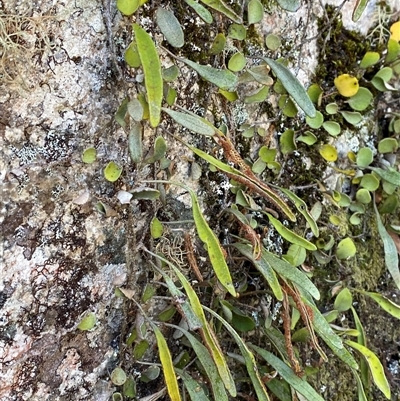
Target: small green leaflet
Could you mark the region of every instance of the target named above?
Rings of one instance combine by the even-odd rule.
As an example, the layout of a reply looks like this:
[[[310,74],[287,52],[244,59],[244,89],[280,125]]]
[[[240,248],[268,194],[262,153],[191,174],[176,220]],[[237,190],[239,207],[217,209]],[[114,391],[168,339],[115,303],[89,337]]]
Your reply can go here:
[[[120,176],[122,172],[123,168],[117,165],[115,162],[112,161],[108,163],[103,172],[104,176],[107,180],[111,182],[115,182]]]
[[[97,152],[95,148],[91,147],[92,148],[88,148],[83,152],[82,157],[82,161],[85,163],[90,164],[96,161],[97,156]]]
[[[263,18],[264,14],[264,8],[260,0],[251,0],[248,4],[248,23],[249,25],[261,22]]]
[[[228,37],[230,37],[232,39],[239,40],[243,40],[245,39],[247,34],[247,30],[245,26],[243,24],[237,23],[233,23],[235,24],[231,24],[228,30]]]
[[[147,187],[137,187],[133,189],[129,192],[132,194],[132,199],[140,199],[151,200],[158,199],[160,196],[160,191],[157,190],[153,188]]]
[[[138,52],[140,57],[145,78],[145,84],[149,109],[149,119],[152,127],[157,127],[160,121],[161,107],[163,95],[163,85],[161,65],[155,45],[149,34],[141,27],[134,22],[133,26]]]
[[[341,131],[341,127],[340,126],[337,122],[333,121],[327,121],[322,124],[323,127],[330,135],[335,136],[339,135]]]
[[[288,241],[292,243],[303,247],[308,250],[312,251],[316,251],[317,247],[309,241],[290,230],[285,226],[277,219],[270,214],[266,213],[268,217],[270,222],[281,236]]]
[[[195,222],[197,232],[200,239],[206,244],[209,257],[215,273],[222,286],[234,297],[238,296],[233,284],[232,278],[219,242],[217,237],[208,225],[204,217],[201,212],[197,197],[193,191],[189,189],[192,202],[193,217]]]
[[[252,344],[248,345],[253,349],[270,365],[281,375],[284,380],[288,382],[290,386],[294,388],[297,392],[301,394],[309,401],[324,401],[324,399],[304,380],[298,377],[289,366],[280,359],[271,353],[259,347]]]
[[[159,27],[165,38],[170,45],[174,47],[179,48],[184,45],[184,35],[183,31],[179,22],[172,11],[159,7],[156,12],[156,20]]]
[[[301,266],[305,261],[307,256],[307,252],[306,252],[305,248],[295,244],[291,244],[284,258],[291,264],[295,267]]]
[[[242,71],[246,64],[246,59],[242,53],[240,52],[236,52],[230,59],[228,63],[228,67],[230,71],[237,72]]]
[[[254,356],[237,332],[233,328],[230,324],[225,321],[224,319],[211,309],[205,306],[202,307],[220,321],[235,340],[240,349],[241,353],[245,360],[246,367],[256,393],[258,401],[271,401],[267,393],[264,385],[258,371],[257,364],[255,360]]]
[[[194,116],[186,113],[180,112],[165,108],[162,108],[162,110],[171,116],[177,123],[194,132],[202,135],[211,136],[215,135],[215,128],[207,121],[205,119],[198,116]]]
[[[154,163],[164,157],[167,150],[167,145],[165,140],[162,136],[158,136],[155,140],[154,145],[154,150],[153,155],[144,160],[144,162],[149,164]]]
[[[307,115],[311,117],[315,117],[316,113],[315,107],[303,86],[301,84],[296,77],[292,74],[288,68],[272,59],[264,57],[262,59],[269,65],[286,90],[295,101],[298,105]]]
[[[150,232],[153,239],[157,239],[161,237],[163,233],[164,229],[162,224],[159,219],[155,216],[154,216],[151,221],[150,224]]]
[[[377,52],[371,51],[367,51],[364,55],[360,63],[360,68],[365,69],[366,69],[372,66],[378,62],[380,58],[380,54]]]
[[[394,241],[388,233],[385,227],[382,222],[381,218],[376,206],[375,202],[373,202],[375,212],[377,221],[378,231],[383,242],[385,263],[394,281],[396,286],[400,289],[400,281],[399,260],[397,250]]]
[[[131,43],[126,50],[124,56],[124,58],[127,63],[130,67],[136,68],[140,67],[141,63],[139,54],[137,50],[137,46],[135,41],[132,41]]]
[[[248,96],[245,96],[244,101],[245,104],[259,103],[265,101],[266,97],[267,98],[269,91],[269,87],[265,86],[258,90],[254,93]]]
[[[264,85],[268,86],[272,86],[273,82],[273,81],[272,77],[268,75],[269,73],[269,66],[265,64],[260,64],[262,65],[255,66],[249,69],[247,69],[247,73],[255,80],[261,84]],[[242,79],[242,76],[239,78]]]
[[[171,401],[180,401],[181,399],[177,379],[175,374],[172,360],[168,345],[163,335],[156,325],[151,324],[154,332],[156,336],[157,344],[159,350],[159,354],[161,362],[163,368],[164,378]]]
[[[136,383],[135,379],[131,376],[128,376],[126,381],[123,386],[122,390],[125,397],[134,398],[136,397]]]
[[[213,18],[210,12],[204,7],[196,1],[194,0],[183,0],[191,7],[192,7],[202,20],[207,23],[210,24],[213,22]]]
[[[171,82],[175,80],[179,76],[180,72],[179,68],[174,64],[173,65],[167,68],[164,68],[162,73],[164,81],[169,82]]]
[[[192,68],[204,79],[214,84],[220,88],[226,90],[234,90],[238,82],[238,78],[235,74],[228,70],[220,70],[206,65],[202,65],[185,58],[178,58],[183,62]]]
[[[116,3],[118,10],[123,14],[129,16],[133,14],[138,8],[140,4],[140,0],[117,0]]]
[[[126,382],[127,378],[125,371],[121,368],[120,367],[116,367],[111,373],[110,376],[111,380],[114,385],[120,386],[124,384]]]
[[[127,111],[129,115],[135,122],[140,122],[143,118],[144,110],[142,105],[140,101],[136,98],[135,98],[128,102],[127,107]]]
[[[369,349],[366,347],[350,340],[346,340],[345,343],[354,349],[361,353],[361,354],[366,360],[368,364],[374,381],[377,386],[382,392],[386,397],[386,398],[390,400],[391,396],[390,388],[381,363],[377,356]]]
[[[353,125],[356,125],[361,122],[362,118],[363,118],[361,114],[358,112],[344,111],[340,111],[340,113],[347,122]]]
[[[78,325],[77,328],[83,331],[91,330],[96,325],[97,321],[97,319],[95,313],[91,312],[89,312],[85,314],[85,315]]]
[[[240,24],[242,23],[242,19],[229,7],[221,0],[199,0],[203,3],[228,17],[230,19],[234,22]]]
[[[299,0],[277,0],[279,6],[288,11],[293,12],[297,11],[301,4],[301,1]]]
[[[213,55],[216,55],[222,52],[225,47],[226,43],[226,38],[224,34],[222,33],[218,33],[215,37],[212,43],[209,53]]]
[[[115,119],[119,125],[120,124],[124,129],[126,127],[126,123],[125,118],[127,112],[128,102],[129,104],[129,99],[127,96],[121,103],[115,115]]]
[[[353,301],[352,295],[349,289],[347,288],[343,288],[337,295],[335,300],[334,303],[334,309],[340,312],[344,312],[350,309],[351,306]]]

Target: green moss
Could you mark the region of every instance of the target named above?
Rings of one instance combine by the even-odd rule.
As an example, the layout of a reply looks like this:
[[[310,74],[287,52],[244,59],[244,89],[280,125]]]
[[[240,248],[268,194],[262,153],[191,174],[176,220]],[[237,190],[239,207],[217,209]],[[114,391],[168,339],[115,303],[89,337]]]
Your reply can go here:
[[[356,242],[357,252],[355,258],[348,263],[352,272],[352,280],[356,288],[372,291],[376,290],[379,284],[379,279],[386,270],[382,241],[377,229],[376,220],[373,215],[365,215],[366,225],[368,228],[368,232]]]
[[[250,46],[253,48],[255,47],[260,49],[260,51],[265,47],[264,42],[264,36],[259,33],[262,32],[258,29],[256,29],[255,25],[251,25],[250,27],[249,25],[247,32],[247,36],[244,45],[246,46]],[[252,52],[251,55],[258,54],[261,52]]]
[[[325,82],[329,87],[333,87],[333,78],[343,73],[356,74],[358,62],[371,47],[370,42],[362,35],[354,31],[350,31],[344,28],[340,14],[335,17],[336,11],[335,7],[328,5],[326,7],[326,14],[330,21],[329,28],[326,28],[327,24],[325,18],[319,19],[318,24],[321,34],[317,42],[320,50],[318,62],[318,66],[315,73],[317,77],[315,81],[321,84]]]
[[[347,369],[345,364],[332,354],[328,352],[328,362],[321,364],[318,368],[318,374],[309,378],[310,383],[321,395],[325,400],[334,401],[353,401],[357,400],[357,389],[355,379],[350,369]]]

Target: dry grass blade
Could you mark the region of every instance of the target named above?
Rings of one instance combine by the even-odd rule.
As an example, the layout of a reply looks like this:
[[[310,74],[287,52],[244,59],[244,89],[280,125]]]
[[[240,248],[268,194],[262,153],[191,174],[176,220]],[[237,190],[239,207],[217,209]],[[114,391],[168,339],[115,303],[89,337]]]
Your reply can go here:
[[[187,254],[187,258],[190,266],[196,276],[197,279],[201,282],[204,280],[199,268],[194,252],[192,241],[189,233],[185,231],[184,235],[184,239],[185,249]]]
[[[284,291],[283,305],[283,309],[281,314],[283,322],[285,340],[285,344],[289,360],[294,371],[296,375],[300,377],[303,376],[303,373],[299,363],[295,355],[292,342],[291,335],[291,328],[290,324],[291,320],[289,308],[289,302],[288,297],[286,291]],[[287,289],[283,286],[284,290]]]

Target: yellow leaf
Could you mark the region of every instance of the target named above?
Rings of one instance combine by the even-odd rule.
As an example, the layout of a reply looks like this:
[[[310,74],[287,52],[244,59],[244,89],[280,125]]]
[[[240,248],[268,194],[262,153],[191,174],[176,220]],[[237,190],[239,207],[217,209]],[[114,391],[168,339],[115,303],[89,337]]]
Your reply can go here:
[[[325,160],[330,162],[331,161],[333,162],[337,160],[338,156],[336,148],[331,145],[327,144],[326,144],[322,146],[321,147],[319,151],[321,155]]]
[[[376,385],[380,390],[386,397],[387,399],[391,400],[391,393],[389,385],[382,364],[378,358],[371,350],[364,346],[355,342],[346,339],[345,343],[359,352],[365,359],[369,366],[370,371],[373,379]]]
[[[351,97],[355,95],[358,91],[359,89],[358,79],[355,77],[351,76],[348,74],[343,74],[335,78],[334,83],[335,86],[340,94],[345,97]]]
[[[400,42],[400,21],[398,21],[391,25],[390,30],[391,34],[390,39],[392,39],[398,42]]]
[[[159,354],[164,374],[164,378],[167,388],[168,393],[171,401],[181,401],[179,389],[170,352],[165,338],[161,332],[153,323],[152,327],[155,334],[159,351]]]

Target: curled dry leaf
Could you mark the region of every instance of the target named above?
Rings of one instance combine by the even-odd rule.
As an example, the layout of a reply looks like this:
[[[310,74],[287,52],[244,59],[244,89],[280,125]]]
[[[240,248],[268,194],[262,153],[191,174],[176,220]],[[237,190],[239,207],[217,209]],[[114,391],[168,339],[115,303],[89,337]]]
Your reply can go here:
[[[135,293],[134,289],[133,291],[132,289],[119,287],[119,289],[124,296],[129,299],[132,299],[134,297]]]
[[[121,204],[129,204],[133,195],[129,192],[121,190],[117,193],[117,197]]]
[[[105,203],[99,201],[96,205],[97,210],[101,213],[105,215],[107,217],[113,217],[117,216],[117,212],[111,207]]]
[[[75,198],[74,198],[72,202],[75,204],[79,205],[83,205],[88,202],[88,201],[90,197],[90,192],[87,190],[85,191]]]

